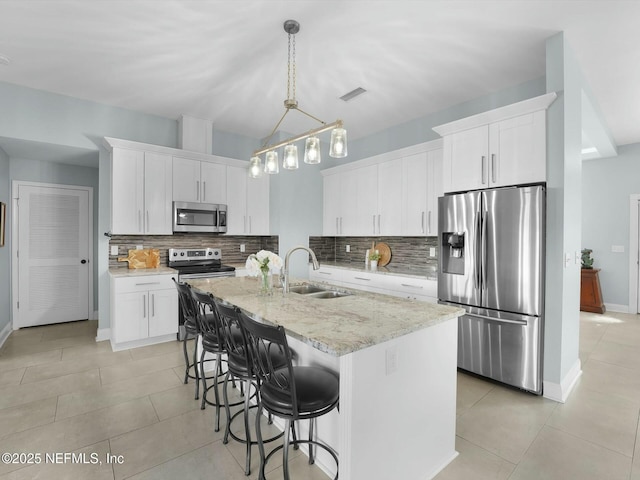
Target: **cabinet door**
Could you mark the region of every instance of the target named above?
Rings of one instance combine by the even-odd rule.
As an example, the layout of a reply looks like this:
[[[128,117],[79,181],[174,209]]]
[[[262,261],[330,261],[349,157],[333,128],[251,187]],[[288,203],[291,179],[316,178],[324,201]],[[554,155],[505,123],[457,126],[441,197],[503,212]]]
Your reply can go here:
[[[148,299],[149,303],[148,314],[148,336],[153,337],[177,333],[178,329],[178,298],[176,288],[169,290],[152,290],[148,292]]]
[[[122,293],[116,295],[115,304],[116,311],[114,315],[114,320],[117,324],[112,327],[115,329],[114,336],[115,343],[119,343],[126,342],[148,338],[148,294],[145,292],[134,292],[132,293]]]
[[[377,195],[378,215],[376,220],[377,222],[377,235],[402,235],[402,220],[403,202],[402,187],[403,171],[402,167],[403,163],[401,158],[378,164]]]
[[[356,199],[355,228],[351,234],[360,235],[374,235],[378,234],[378,207],[377,203],[378,199],[378,170],[377,165],[372,165],[354,170],[355,182],[357,192]]]
[[[200,162],[200,182],[201,193],[200,197],[203,203],[220,204],[226,204],[227,200],[227,192],[226,165],[206,162]]]
[[[445,187],[447,192],[456,192],[489,187],[488,170],[489,160],[488,156],[489,148],[489,129],[487,124],[479,127],[452,134],[445,137],[444,146],[445,177],[446,181]]]
[[[169,155],[145,152],[144,171],[144,189],[145,195],[144,226],[145,233],[150,234],[161,234],[172,235],[172,157]]]
[[[427,183],[428,173],[428,155],[426,151],[405,157],[402,162],[403,178],[403,198],[402,221],[403,225],[402,230],[404,235],[415,236],[419,236],[426,235],[427,223],[427,193],[428,187]]]
[[[542,182],[546,180],[546,155],[545,110],[490,124],[489,136],[490,140],[490,171],[489,180],[491,186],[503,186]]]
[[[349,170],[338,174],[340,178],[340,187],[338,200],[339,202],[338,208],[339,216],[339,235],[344,236],[362,234],[360,230],[363,223],[359,217],[358,198],[358,194],[362,187],[359,187],[358,176],[358,170]],[[371,225],[371,217],[368,217],[368,224]],[[368,231],[370,233],[370,226]]]
[[[247,188],[247,204],[246,208],[247,222],[247,233],[254,235],[268,235],[270,230],[269,225],[269,189],[270,175],[263,175],[258,178],[247,178],[247,174],[245,170],[245,176]]]
[[[247,170],[244,168],[228,166],[227,169],[227,234],[232,235],[242,235],[247,233],[248,224],[247,219]]]
[[[111,156],[112,163],[111,168],[111,233],[116,234],[143,234],[144,187],[144,152],[115,148]]]
[[[340,234],[340,217],[341,213],[340,209],[341,195],[341,179],[340,174],[324,175],[323,182],[323,235],[328,236],[335,236]]]
[[[426,236],[438,236],[438,197],[443,196],[442,179],[442,161],[443,151],[440,149],[429,151],[427,155],[427,184],[425,230]]]
[[[173,201],[200,202],[200,161],[176,157],[173,157]]]

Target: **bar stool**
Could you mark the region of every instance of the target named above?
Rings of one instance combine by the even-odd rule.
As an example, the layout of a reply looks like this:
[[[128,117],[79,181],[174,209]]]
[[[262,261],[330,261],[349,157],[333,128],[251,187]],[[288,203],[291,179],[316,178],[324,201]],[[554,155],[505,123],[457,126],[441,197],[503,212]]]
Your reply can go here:
[[[183,350],[185,361],[185,371],[184,384],[188,384],[188,378],[195,379],[196,383],[195,388],[195,399],[199,399],[199,372],[197,358],[197,346],[200,333],[197,323],[196,316],[196,309],[191,292],[191,288],[187,283],[179,282],[172,278],[178,292],[179,305],[184,319],[184,326],[186,334],[183,340]],[[187,347],[187,342],[194,339],[194,345],[192,355],[192,360],[190,363]],[[192,368],[194,374],[190,373]]]
[[[256,426],[261,463],[259,479],[265,480],[265,467],[272,454],[283,448],[283,465],[284,479],[289,480],[288,457],[288,445],[309,444],[309,464],[313,464],[315,460],[313,450],[314,445],[324,449],[334,458],[338,466],[338,454],[329,446],[314,439],[314,424],[316,418],[328,413],[339,406],[339,379],[336,374],[324,368],[312,366],[293,366],[291,353],[283,327],[263,324],[255,321],[241,311],[239,317],[252,367],[260,382],[258,410]],[[272,414],[285,420],[284,437],[283,445],[278,446],[266,456],[262,439],[259,420],[263,409]],[[295,420],[310,420],[308,440],[289,439],[289,429]],[[269,352],[275,349],[285,354],[286,366],[275,365],[264,352]],[[337,473],[334,480],[338,478]]]
[[[251,440],[251,431],[249,423],[249,414],[250,408],[254,408],[258,405],[250,405],[250,399],[254,398],[259,405],[258,387],[258,381],[251,368],[239,320],[240,310],[234,307],[224,304],[217,299],[211,297],[220,321],[221,334],[225,342],[225,349],[227,353],[228,367],[223,390],[227,421],[223,443],[227,445],[229,436],[235,440],[246,445],[246,457],[245,474],[250,476],[251,452],[251,447],[258,443]],[[227,387],[229,379],[234,377],[244,381],[245,388],[244,409],[231,416]],[[276,348],[268,352],[266,350],[262,352],[265,361],[281,367],[286,366],[285,354]],[[245,431],[245,438],[240,438],[231,431],[231,422],[241,414],[243,414]],[[276,435],[263,441],[270,442],[282,437],[283,433],[281,432]],[[252,396],[248,394],[253,386],[255,392]]]

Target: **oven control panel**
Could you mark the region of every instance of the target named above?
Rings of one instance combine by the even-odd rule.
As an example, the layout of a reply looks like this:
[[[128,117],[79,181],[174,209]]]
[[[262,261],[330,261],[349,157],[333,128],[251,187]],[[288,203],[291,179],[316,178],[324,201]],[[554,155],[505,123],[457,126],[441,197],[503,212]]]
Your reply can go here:
[[[221,260],[221,249],[217,248],[208,248],[184,249],[170,248],[168,252],[169,260],[170,262],[181,261],[191,261],[214,260]]]

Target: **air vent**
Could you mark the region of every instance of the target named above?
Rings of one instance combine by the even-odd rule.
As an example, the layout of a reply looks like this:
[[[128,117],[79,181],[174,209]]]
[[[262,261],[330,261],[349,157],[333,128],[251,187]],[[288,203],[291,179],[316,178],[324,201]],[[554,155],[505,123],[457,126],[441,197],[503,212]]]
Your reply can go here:
[[[366,92],[365,88],[359,87],[351,91],[340,97],[340,99],[346,102],[351,100],[356,97]]]

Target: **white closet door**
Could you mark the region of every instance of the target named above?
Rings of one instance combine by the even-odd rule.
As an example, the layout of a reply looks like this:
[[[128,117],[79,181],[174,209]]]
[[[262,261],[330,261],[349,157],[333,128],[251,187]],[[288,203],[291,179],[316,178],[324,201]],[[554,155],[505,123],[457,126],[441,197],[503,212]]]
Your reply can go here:
[[[88,288],[90,271],[88,236],[88,191],[64,188],[29,186],[19,186],[18,221],[19,249],[18,255],[19,297],[18,319],[14,319],[14,326],[21,327],[88,319]]]

